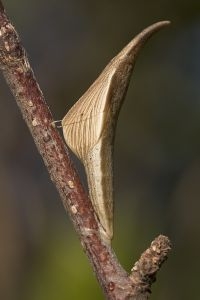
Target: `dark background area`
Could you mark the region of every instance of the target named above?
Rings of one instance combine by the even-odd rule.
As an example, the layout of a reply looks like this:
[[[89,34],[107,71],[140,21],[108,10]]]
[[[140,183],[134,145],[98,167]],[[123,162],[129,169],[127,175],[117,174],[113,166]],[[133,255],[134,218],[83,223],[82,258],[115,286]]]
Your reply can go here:
[[[169,236],[173,243],[173,250],[167,262],[159,273],[157,282],[153,287],[152,300],[182,299],[199,299],[198,287],[200,272],[200,261],[199,257],[200,245],[200,117],[200,1],[169,0],[155,1],[104,1],[57,0],[42,1],[8,0],[4,2],[8,14],[17,28],[29,56],[30,61],[51,110],[56,120],[62,119],[67,111],[90,85],[113,56],[117,54],[133,37],[148,25],[161,20],[171,20],[171,26],[159,32],[146,45],[138,59],[123,108],[120,114],[115,145],[115,217],[114,248],[121,262],[128,272],[143,250],[147,248],[152,240],[161,233]],[[8,300],[103,299],[103,296],[64,209],[55,188],[51,182],[40,157],[12,96],[2,76],[0,80],[0,261],[0,299]],[[80,163],[77,168],[83,173]]]

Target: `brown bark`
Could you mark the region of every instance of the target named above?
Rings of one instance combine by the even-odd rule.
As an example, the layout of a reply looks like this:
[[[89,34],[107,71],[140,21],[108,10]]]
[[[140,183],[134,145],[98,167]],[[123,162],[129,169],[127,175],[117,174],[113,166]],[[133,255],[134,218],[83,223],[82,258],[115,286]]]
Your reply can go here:
[[[39,152],[43,159],[51,178],[55,185],[59,193],[64,206],[69,215],[80,238],[81,244],[89,259],[107,299],[148,299],[151,285],[155,278],[156,273],[162,264],[166,259],[171,246],[168,238],[164,236],[159,236],[144,253],[134,267],[130,275],[122,268],[110,246],[105,244],[101,239],[98,230],[98,226],[91,203],[83,187],[70,159],[67,148],[59,134],[56,128],[52,126],[53,118],[38,84],[28,61],[26,53],[22,45],[18,35],[5,12],[2,2],[0,0],[0,67],[6,80],[21,111],[23,117],[29,128]],[[168,24],[164,21],[160,28]]]

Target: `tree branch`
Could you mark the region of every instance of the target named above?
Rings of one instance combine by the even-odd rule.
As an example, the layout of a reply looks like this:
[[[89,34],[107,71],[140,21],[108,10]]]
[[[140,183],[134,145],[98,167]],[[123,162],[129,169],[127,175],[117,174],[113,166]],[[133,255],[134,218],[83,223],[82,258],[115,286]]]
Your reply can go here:
[[[84,189],[69,157],[67,148],[59,134],[56,128],[52,125],[53,119],[45,100],[28,61],[26,53],[20,41],[18,34],[8,18],[5,12],[2,2],[0,0],[0,67],[14,97],[29,128],[39,152],[43,159],[51,178],[55,185],[59,193],[64,206],[70,217],[79,236],[82,245],[90,261],[107,299],[147,299],[150,291],[151,285],[160,266],[167,257],[170,247],[170,242],[167,237],[161,236],[156,239],[135,265],[130,277],[119,263],[111,247],[103,242],[100,236],[98,226],[91,203]],[[168,24],[168,22],[161,22],[154,25],[158,29]]]

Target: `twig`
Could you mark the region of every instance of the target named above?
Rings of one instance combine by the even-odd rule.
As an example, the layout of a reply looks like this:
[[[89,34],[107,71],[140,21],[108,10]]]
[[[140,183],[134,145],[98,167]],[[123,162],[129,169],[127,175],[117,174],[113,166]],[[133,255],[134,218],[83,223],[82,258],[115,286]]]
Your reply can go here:
[[[171,243],[167,236],[160,235],[152,242],[150,247],[142,254],[140,258],[135,264],[131,271],[132,271],[130,277],[132,280],[137,291],[136,294],[138,294],[142,292],[142,298],[138,298],[141,299],[146,299],[145,296],[148,298],[149,293],[151,292],[149,288],[154,281],[155,283],[156,277],[156,273],[167,258],[168,253],[171,249]]]
[[[167,257],[170,247],[170,243],[167,237],[159,237],[145,253],[135,266],[131,276],[128,275],[119,263],[111,247],[103,243],[99,234],[98,227],[91,203],[81,184],[78,176],[69,157],[67,149],[57,130],[52,125],[53,119],[45,100],[28,61],[26,53],[21,43],[18,35],[5,12],[2,2],[0,0],[0,67],[26,122],[29,128],[39,152],[43,159],[52,180],[56,186],[65,208],[68,212],[81,241],[81,243],[91,263],[107,299],[147,299],[151,285],[152,269],[154,277],[161,264]],[[168,24],[167,22],[163,22],[158,29]],[[150,266],[147,270],[146,263]]]

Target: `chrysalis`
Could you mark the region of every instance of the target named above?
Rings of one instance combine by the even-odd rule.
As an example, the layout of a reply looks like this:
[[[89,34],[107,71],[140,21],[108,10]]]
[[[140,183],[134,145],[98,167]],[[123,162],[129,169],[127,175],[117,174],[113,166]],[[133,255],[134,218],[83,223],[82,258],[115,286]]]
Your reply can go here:
[[[100,233],[105,241],[109,243],[113,236],[113,148],[116,126],[119,112],[125,96],[129,83],[130,78],[138,52],[152,34],[161,28],[169,24],[168,20],[163,22],[159,22],[147,28],[138,35],[110,62],[97,79],[85,93],[74,105],[65,116],[62,121],[63,132],[66,143],[82,162],[86,171],[90,196],[94,210],[99,221]]]

